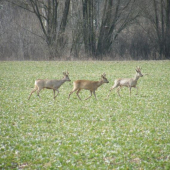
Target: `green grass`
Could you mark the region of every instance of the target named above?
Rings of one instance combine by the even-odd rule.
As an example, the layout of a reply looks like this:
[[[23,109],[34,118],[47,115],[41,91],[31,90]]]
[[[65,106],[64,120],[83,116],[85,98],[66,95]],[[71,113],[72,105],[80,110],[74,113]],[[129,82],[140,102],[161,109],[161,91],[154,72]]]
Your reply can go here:
[[[6,170],[7,169],[40,169],[85,170],[94,169],[99,170],[128,169],[149,170],[170,169],[170,61],[124,61],[120,62],[0,62],[0,164],[0,169]],[[67,99],[69,93],[72,89],[72,83],[75,79],[83,79],[96,80],[100,79],[100,75],[105,72],[110,83],[102,85],[96,92],[97,100],[93,97],[85,101],[81,101],[77,98],[76,93],[71,94],[70,100]],[[68,69],[72,82],[66,82],[59,88],[60,93],[54,101],[52,90],[44,90],[40,92],[40,100],[34,92],[30,100],[27,99],[34,86],[35,79],[41,78],[58,79],[63,77],[62,72]],[[137,89],[132,89],[132,96],[129,98],[129,90],[124,88],[120,91],[122,98],[117,95],[116,90],[113,90],[109,98],[105,100],[110,88],[113,84],[116,78],[127,77],[133,77],[135,73],[135,69],[138,65],[142,67],[142,73],[146,75],[138,80],[139,94],[135,95]],[[80,91],[81,98],[84,99],[90,95],[89,91]]]

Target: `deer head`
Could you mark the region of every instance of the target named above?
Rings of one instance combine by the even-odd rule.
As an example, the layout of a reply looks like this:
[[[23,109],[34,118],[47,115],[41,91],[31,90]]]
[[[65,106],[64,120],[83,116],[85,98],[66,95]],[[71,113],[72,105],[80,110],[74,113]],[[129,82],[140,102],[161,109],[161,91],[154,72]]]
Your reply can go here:
[[[142,67],[141,69],[138,65],[138,67],[136,67],[136,70],[138,77],[143,77],[143,74],[141,72]]]
[[[71,81],[69,77],[69,72],[67,71],[65,72],[63,72],[64,78],[65,80],[70,81]]]
[[[106,74],[104,72],[101,76],[103,82],[105,83],[109,83],[109,82],[106,77]]]

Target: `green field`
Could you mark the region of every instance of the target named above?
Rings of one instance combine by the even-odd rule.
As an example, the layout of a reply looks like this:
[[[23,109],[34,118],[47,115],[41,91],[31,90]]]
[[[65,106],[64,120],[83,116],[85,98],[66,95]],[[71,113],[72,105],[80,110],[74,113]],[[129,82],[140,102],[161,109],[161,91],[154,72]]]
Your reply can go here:
[[[0,62],[0,164],[0,169],[4,170],[9,169],[27,169],[32,170],[36,169],[43,170],[41,169],[81,170],[114,170],[123,169],[140,170],[155,170],[170,169],[170,61],[130,61],[112,62],[96,61],[54,62],[47,62]],[[81,101],[77,98],[76,93],[72,94],[69,101],[67,98],[69,93],[73,87],[72,82],[78,79],[99,80],[101,75],[105,72],[109,83],[101,86],[96,92],[97,100],[92,96],[89,100]],[[54,101],[53,96],[53,90],[45,90],[40,92],[40,98],[38,98],[34,92],[30,100],[27,99],[34,86],[34,81],[39,78],[44,79],[59,79],[63,77],[62,72],[69,70],[71,82],[64,83],[59,89],[60,93]],[[144,76],[138,80],[139,94],[135,95],[137,89],[132,89],[132,94],[129,98],[129,90],[125,88],[120,90],[121,98],[117,95],[116,90],[113,90],[109,98],[105,99],[116,78],[129,78],[134,76],[136,66],[141,66]],[[89,91],[82,90],[79,94],[83,100],[90,95]]]

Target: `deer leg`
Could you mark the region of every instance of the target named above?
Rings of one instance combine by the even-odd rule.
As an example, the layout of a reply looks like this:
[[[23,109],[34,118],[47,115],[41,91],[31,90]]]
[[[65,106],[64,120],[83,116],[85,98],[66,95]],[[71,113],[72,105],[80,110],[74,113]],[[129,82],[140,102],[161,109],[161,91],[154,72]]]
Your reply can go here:
[[[73,89],[69,94],[68,99],[69,99],[71,94],[77,90],[78,89]]]
[[[121,97],[119,92],[121,88],[121,86],[119,86],[117,90],[117,92],[119,96],[120,97]]]
[[[97,100],[96,95],[94,90],[93,93],[95,97],[96,101]]]
[[[29,100],[33,92],[34,93],[37,89],[38,88],[34,88],[31,92],[28,99]]]
[[[76,93],[79,99],[81,100],[80,96],[79,95],[79,91],[80,93],[81,89],[78,89],[77,93]]]
[[[111,90],[110,88],[110,92],[107,97],[108,98],[110,96],[112,88]]]
[[[136,88],[136,96],[138,93],[138,87],[134,87]]]
[[[111,87],[110,92],[107,97],[107,99],[110,95],[112,90],[117,87],[117,84],[113,84],[115,85]]]
[[[90,96],[84,100],[86,100],[89,99],[92,95],[92,91],[90,91]]]
[[[39,87],[37,91],[37,96],[40,98],[39,94],[41,90]]]
[[[131,97],[131,85],[129,88],[130,95]]]
[[[107,97],[108,98],[110,96],[111,92],[115,87],[111,87],[110,91],[109,89],[110,92]]]
[[[55,100],[55,89],[53,89],[54,98]]]
[[[59,93],[58,89],[53,89],[54,95],[54,100],[56,98]],[[55,91],[57,91],[56,97],[55,95]]]

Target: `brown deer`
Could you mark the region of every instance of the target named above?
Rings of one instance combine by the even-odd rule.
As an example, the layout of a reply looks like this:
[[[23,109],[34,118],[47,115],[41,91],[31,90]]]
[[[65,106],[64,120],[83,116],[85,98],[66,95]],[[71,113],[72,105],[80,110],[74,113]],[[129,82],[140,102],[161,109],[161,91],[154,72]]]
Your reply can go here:
[[[79,99],[81,100],[80,95],[79,97],[79,92],[83,89],[91,91],[90,92],[90,96],[84,100],[86,100],[90,98],[92,96],[92,92],[94,94],[95,98],[96,99],[97,99],[96,96],[95,92],[99,86],[100,86],[105,83],[109,83],[109,82],[106,77],[106,76],[105,72],[102,76],[101,74],[101,80],[99,81],[82,80],[77,80],[73,82],[73,86],[74,86],[72,91],[69,94],[68,99],[69,99],[71,94],[76,91],[78,92],[76,93]]]
[[[108,95],[108,98],[110,94],[113,89],[118,87],[117,92],[120,97],[119,89],[120,90],[122,86],[125,86],[129,88],[130,95],[131,97],[131,88],[133,87],[137,89],[137,94],[138,92],[138,88],[136,87],[138,79],[141,77],[143,77],[143,74],[141,72],[141,68],[139,67],[136,68],[136,73],[134,78],[124,78],[116,79],[113,86],[111,87],[110,92]]]
[[[28,99],[29,100],[33,92],[37,91],[37,94],[40,98],[39,94],[41,90],[45,88],[48,89],[52,89],[54,94],[54,100],[59,93],[58,89],[63,83],[67,81],[72,81],[69,78],[69,73],[67,72],[63,72],[64,77],[62,78],[64,79],[59,80],[53,79],[55,80],[45,79],[39,79],[35,81],[35,88],[32,90]],[[56,96],[55,94],[55,90],[56,91],[58,92]]]

